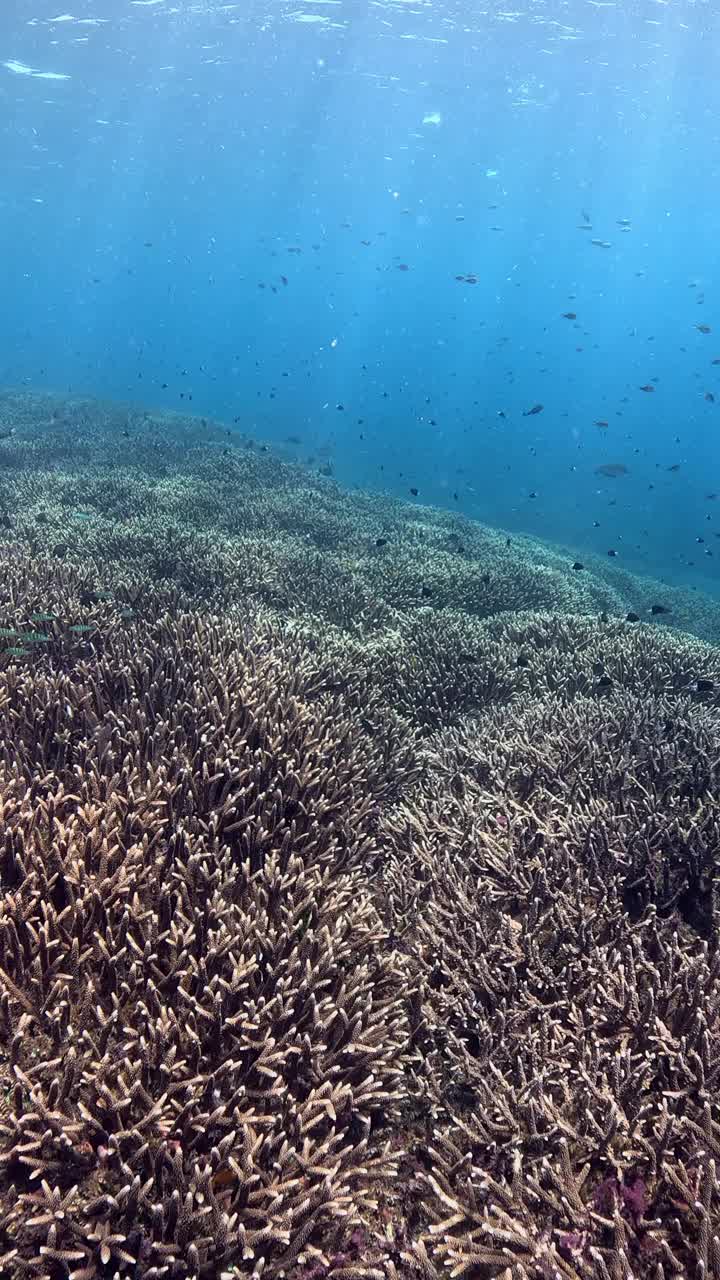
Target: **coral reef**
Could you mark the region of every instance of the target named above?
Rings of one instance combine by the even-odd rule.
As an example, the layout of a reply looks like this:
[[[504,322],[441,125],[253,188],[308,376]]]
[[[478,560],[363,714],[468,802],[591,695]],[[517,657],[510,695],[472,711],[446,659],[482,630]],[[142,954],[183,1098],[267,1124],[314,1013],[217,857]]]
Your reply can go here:
[[[630,610],[644,617],[659,593],[658,584],[635,577],[615,564],[588,557],[584,574],[571,571],[575,554],[528,537],[511,537],[462,517],[378,495],[344,492],[318,472],[283,460],[241,434],[204,419],[145,413],[132,408],[8,392],[0,398],[0,420],[15,425],[14,435],[0,444],[0,528],[35,554],[51,553],[81,569],[91,565],[100,584],[114,591],[160,585],[173,592],[186,608],[245,609],[250,601],[276,611],[279,617],[316,618],[364,637],[369,630],[390,631],[409,614],[430,606],[482,619],[518,609],[623,616]],[[720,637],[720,606],[699,594],[665,587],[660,594],[673,613],[653,624],[682,627],[710,640]]]
[[[5,1194],[0,1251],[20,1276],[56,1262],[83,1276],[133,1262],[150,1275],[212,1274],[212,1266],[263,1260],[268,1275],[288,1268],[301,1255],[327,1264],[326,1249],[347,1237],[365,1203],[395,1170],[383,1136],[404,1089],[398,1055],[406,1038],[404,1009],[385,929],[361,876],[379,807],[387,803],[400,779],[386,758],[402,762],[377,731],[372,738],[350,728],[340,698],[324,694],[302,671],[302,655],[287,642],[266,636],[251,645],[238,627],[182,618],[143,633],[107,637],[101,657],[89,652],[65,672],[44,656],[42,670],[5,669],[0,686],[3,771],[1,792],[0,1031],[5,1058],[0,1074],[7,1099],[0,1122],[0,1165]]]
[[[17,429],[2,445],[0,557],[0,1276],[5,1280],[224,1280],[262,1276],[303,1280],[720,1280],[720,854],[720,649],[676,627],[687,619],[701,636],[719,633],[715,604],[664,591],[671,619],[625,622],[629,608],[645,617],[658,588],[612,570],[572,574],[564,552],[380,497],[341,494],[332,483],[204,422],[6,392],[0,411]]]
[[[417,1090],[426,1099],[434,1121],[417,1145],[419,1195],[433,1206],[428,1233],[407,1252],[424,1275],[457,1274],[604,1280],[608,1277],[719,1276],[720,1192],[715,1170],[720,1148],[720,990],[718,860],[718,709],[683,666],[691,657],[677,640],[630,631],[614,654],[624,685],[598,691],[573,688],[575,657],[588,625],[534,619],[521,631],[525,647],[541,632],[555,651],[542,692],[446,730],[425,746],[427,773],[418,790],[390,815],[384,889],[393,935],[411,958],[418,989],[415,1035]],[[663,679],[675,653],[682,674],[676,691]]]

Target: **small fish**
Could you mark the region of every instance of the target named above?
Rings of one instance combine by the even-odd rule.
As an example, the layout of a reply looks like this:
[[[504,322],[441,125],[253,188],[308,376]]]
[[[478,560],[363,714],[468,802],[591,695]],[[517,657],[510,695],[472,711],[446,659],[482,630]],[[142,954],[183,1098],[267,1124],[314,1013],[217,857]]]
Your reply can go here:
[[[597,682],[596,688],[599,690],[605,690],[611,688],[613,683],[612,679],[607,675],[601,675]]]
[[[696,690],[698,693],[713,692],[715,688],[715,684],[714,680],[707,678],[698,678],[696,682]]]
[[[585,567],[584,564],[578,561],[575,561],[572,566],[572,570],[579,571],[584,570]]]
[[[670,613],[672,610],[667,606],[660,604],[654,604],[650,606],[649,612],[654,616],[656,616]]]
[[[650,393],[654,392],[655,388],[652,384],[646,384],[639,387],[640,390],[646,393]]]
[[[376,547],[380,548],[386,546],[388,542],[388,539],[383,537],[378,537],[375,541]]]
[[[607,551],[607,555],[612,558],[617,557],[618,554],[616,550],[612,549],[611,549]]]
[[[612,247],[610,242],[598,239],[592,239],[591,242],[592,245],[606,249]]]
[[[667,471],[673,473],[679,472],[682,464],[676,463],[672,464],[666,468]]]
[[[718,358],[714,358],[711,362],[711,364],[715,366],[720,365],[720,357]]]
[[[534,404],[530,410],[524,412],[522,416],[533,416],[538,414],[543,411],[544,406],[541,404]]]
[[[595,468],[595,474],[601,475],[610,478],[617,478],[629,474],[629,469],[624,464],[618,463],[603,464]]]
[[[409,271],[409,265],[405,263],[401,263],[396,266],[399,271],[405,272]]]
[[[411,487],[409,491],[410,493],[413,497],[417,497],[419,492],[418,488],[416,487]]]
[[[710,326],[704,323],[699,323],[694,326],[700,333],[706,335],[711,333],[712,331]]]
[[[573,321],[577,319],[577,313],[570,311],[565,313],[562,313],[562,317],[567,319]]]
[[[706,391],[704,395],[704,400],[710,403],[715,403],[715,396],[712,392]]]
[[[608,420],[595,420],[593,425],[599,428],[603,429],[608,428],[609,424]]]
[[[625,621],[631,623],[636,623],[640,621],[640,616],[636,613],[631,611],[626,614]]]

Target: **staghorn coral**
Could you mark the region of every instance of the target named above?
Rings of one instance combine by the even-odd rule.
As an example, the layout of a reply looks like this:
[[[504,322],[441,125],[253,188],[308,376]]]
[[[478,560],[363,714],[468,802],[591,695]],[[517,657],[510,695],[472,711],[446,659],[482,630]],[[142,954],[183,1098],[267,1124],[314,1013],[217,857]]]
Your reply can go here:
[[[0,477],[0,514],[13,539],[39,556],[51,552],[80,569],[90,564],[114,591],[128,579],[175,592],[186,609],[198,607],[221,611],[251,603],[274,610],[279,618],[316,618],[358,636],[388,632],[420,610],[447,611],[481,619],[521,609],[622,616],[631,608],[643,613],[658,595],[658,586],[589,556],[585,574],[572,573],[573,554],[526,537],[509,538],[477,522],[377,495],[342,493],[333,483],[306,468],[284,461],[236,432],[202,418],[144,412],[136,408],[7,392],[0,400],[0,412],[18,428],[5,447],[6,459]],[[711,638],[720,635],[718,604],[693,593],[667,588],[661,594],[674,608],[669,620]]]
[[[87,654],[64,672],[48,656],[30,671],[10,666],[0,675],[1,772],[0,1033],[7,1104],[0,1118],[0,1252],[11,1275],[96,1275],[199,1276],[236,1264],[244,1272],[276,1274],[305,1259],[326,1263],[396,1167],[382,1134],[405,1091],[400,1066],[405,1017],[386,933],[361,877],[378,812],[399,784],[381,745],[353,734],[337,697],[328,697],[302,669],[301,654],[267,632],[253,647],[239,626],[165,620],[143,636],[114,634],[101,656]]]
[[[4,448],[0,496],[5,541],[0,553],[0,1276],[24,1278],[288,1276],[288,1280],[395,1280],[452,1275],[491,1280],[720,1280],[718,855],[719,651],[665,625],[624,623],[625,609],[644,610],[658,588],[606,565],[571,575],[563,551],[379,496],[349,494],[204,420],[18,394],[0,397],[0,412],[18,427]],[[716,605],[664,590],[677,619],[718,635]]]
[[[566,691],[491,709],[481,721],[465,721],[425,745],[427,769],[419,791],[388,816],[384,894],[393,936],[406,957],[415,988],[413,1034],[417,1093],[426,1100],[428,1118],[415,1145],[417,1196],[431,1210],[427,1233],[403,1250],[404,1264],[421,1272],[581,1280],[634,1277],[720,1276],[720,1191],[715,1173],[720,1150],[720,993],[717,774],[718,708],[701,702],[685,685],[700,645],[677,655],[682,672],[674,692],[662,678],[662,664],[647,666],[648,646],[669,664],[677,640],[631,632],[621,662],[627,688],[590,696],[565,679],[586,622],[536,620],[517,628],[524,641],[540,628],[556,650],[552,686]]]

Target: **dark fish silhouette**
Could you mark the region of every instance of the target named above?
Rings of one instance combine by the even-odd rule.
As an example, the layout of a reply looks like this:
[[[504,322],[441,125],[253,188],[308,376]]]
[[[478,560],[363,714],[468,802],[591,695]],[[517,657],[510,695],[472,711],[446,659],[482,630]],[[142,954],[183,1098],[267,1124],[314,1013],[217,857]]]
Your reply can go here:
[[[595,474],[611,478],[615,478],[629,474],[629,470],[624,464],[618,463],[603,464],[595,468]]]
[[[671,612],[670,608],[661,604],[653,604],[650,608],[650,613],[655,616],[666,614]]]
[[[639,388],[642,392],[650,393],[654,392],[655,388],[652,384],[645,384]]]
[[[562,314],[562,318],[565,318],[569,320],[574,320],[578,318],[575,312],[570,311]]]
[[[710,326],[703,323],[695,324],[695,328],[702,334],[706,335],[711,333],[712,331]]]
[[[636,613],[631,611],[627,613],[625,620],[631,623],[636,623],[640,621],[640,616]]]
[[[524,412],[522,416],[533,416],[538,414],[543,411],[544,406],[541,404],[536,404],[529,410]]]

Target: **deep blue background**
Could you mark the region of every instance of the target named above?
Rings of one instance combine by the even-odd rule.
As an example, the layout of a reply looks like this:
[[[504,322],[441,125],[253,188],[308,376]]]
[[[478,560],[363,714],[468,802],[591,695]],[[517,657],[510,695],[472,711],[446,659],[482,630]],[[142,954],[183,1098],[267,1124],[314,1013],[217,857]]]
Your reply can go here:
[[[0,382],[130,400],[224,418],[246,433],[282,444],[289,455],[332,466],[339,481],[419,497],[512,529],[534,532],[584,551],[617,549],[626,565],[714,589],[720,566],[720,500],[708,499],[720,481],[720,308],[717,304],[720,10],[708,3],[586,0],[489,4],[367,0],[244,0],[237,4],[68,0],[69,5],[9,0],[0,19],[0,197],[1,263]],[[626,464],[629,475],[606,481],[594,469],[605,462]]]

